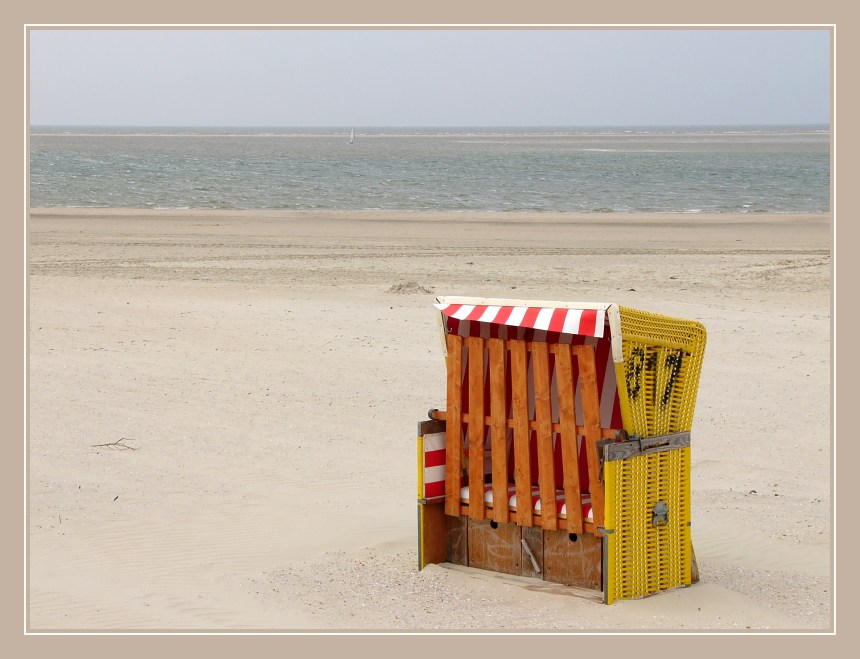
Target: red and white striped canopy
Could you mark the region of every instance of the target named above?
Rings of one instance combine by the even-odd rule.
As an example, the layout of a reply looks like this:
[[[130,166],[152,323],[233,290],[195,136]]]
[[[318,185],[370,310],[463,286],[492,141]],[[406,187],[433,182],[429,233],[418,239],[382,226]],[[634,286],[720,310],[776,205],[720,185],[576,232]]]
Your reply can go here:
[[[600,338],[604,336],[605,308],[591,308],[587,309],[556,307],[508,305],[440,303],[434,305],[443,315],[460,320],[474,321],[491,324],[588,336]]]

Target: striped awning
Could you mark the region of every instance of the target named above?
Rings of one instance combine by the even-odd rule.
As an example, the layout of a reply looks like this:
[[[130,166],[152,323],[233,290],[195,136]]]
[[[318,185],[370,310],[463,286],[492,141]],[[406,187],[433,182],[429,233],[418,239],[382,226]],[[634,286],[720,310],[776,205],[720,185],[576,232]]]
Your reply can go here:
[[[535,306],[516,306],[481,304],[457,304],[441,303],[434,305],[443,315],[463,321],[474,321],[491,324],[595,337],[600,338],[604,337],[605,308],[591,308],[587,309]]]

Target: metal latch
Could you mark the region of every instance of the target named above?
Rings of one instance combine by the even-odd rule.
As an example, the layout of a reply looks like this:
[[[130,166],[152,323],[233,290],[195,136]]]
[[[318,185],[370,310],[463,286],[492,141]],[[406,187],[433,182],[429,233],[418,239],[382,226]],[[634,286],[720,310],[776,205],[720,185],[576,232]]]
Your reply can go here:
[[[541,573],[541,569],[532,551],[527,543],[525,538],[521,538],[521,543],[527,554],[535,571],[539,574]]]
[[[669,507],[664,501],[659,501],[654,506],[652,510],[652,523],[655,528],[668,525],[669,521],[668,517]]]

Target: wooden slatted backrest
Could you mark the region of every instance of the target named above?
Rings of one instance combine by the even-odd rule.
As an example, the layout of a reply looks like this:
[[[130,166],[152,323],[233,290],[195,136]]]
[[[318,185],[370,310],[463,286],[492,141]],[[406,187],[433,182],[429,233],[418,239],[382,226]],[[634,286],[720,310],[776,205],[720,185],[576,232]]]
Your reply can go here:
[[[473,337],[446,334],[447,350],[446,496],[445,509],[449,515],[460,515],[460,491],[464,476],[470,478],[468,515],[474,519],[484,519],[485,440],[489,429],[493,499],[492,520],[508,522],[508,430],[512,433],[513,478],[517,494],[516,522],[523,526],[535,525],[535,517],[532,506],[532,436],[536,444],[537,471],[541,511],[540,525],[547,530],[565,528],[572,533],[582,533],[583,527],[579,462],[578,435],[584,438],[595,526],[603,524],[603,494],[595,443],[612,433],[600,426],[600,408],[593,345],[548,344],[542,341]],[[566,523],[557,518],[556,491],[562,484],[556,481],[553,439],[557,434],[561,443],[563,485],[567,507]],[[582,408],[583,426],[577,426],[577,387]],[[468,437],[468,461],[464,460],[464,438]],[[553,405],[558,409],[558,423],[553,422]],[[465,398],[469,409],[463,410]]]

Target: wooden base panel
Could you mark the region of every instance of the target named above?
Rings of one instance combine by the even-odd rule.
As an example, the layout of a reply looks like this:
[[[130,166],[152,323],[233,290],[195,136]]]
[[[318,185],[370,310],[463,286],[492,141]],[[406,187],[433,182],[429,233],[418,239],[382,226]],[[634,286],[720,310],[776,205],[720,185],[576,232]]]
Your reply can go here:
[[[460,565],[468,566],[468,547],[467,518],[445,515],[446,527],[445,537],[446,557],[448,562]]]
[[[592,533],[570,534],[565,530],[548,531],[538,527],[524,527],[511,523],[498,523],[489,519],[475,520],[465,516],[451,516],[444,513],[444,504],[428,504],[423,506],[422,523],[422,555],[425,564],[447,561],[452,564],[478,568],[509,574],[536,578],[598,593],[602,592],[602,539]]]
[[[520,527],[514,524],[504,523],[498,523],[488,520],[473,520],[468,518],[468,566],[490,570],[507,574],[514,574],[518,575],[522,573],[522,551]]]
[[[442,505],[426,505],[418,504],[419,536],[420,540],[419,553],[419,569],[423,569],[428,564],[440,563],[447,560],[445,544],[447,521]]]
[[[595,590],[602,590],[602,540],[591,534],[570,534],[565,531],[544,531],[544,578],[549,581]]]

